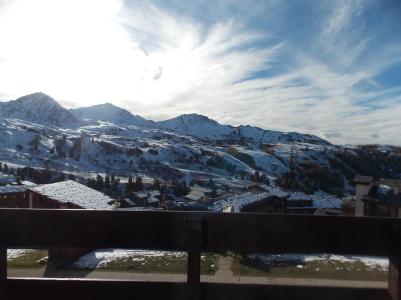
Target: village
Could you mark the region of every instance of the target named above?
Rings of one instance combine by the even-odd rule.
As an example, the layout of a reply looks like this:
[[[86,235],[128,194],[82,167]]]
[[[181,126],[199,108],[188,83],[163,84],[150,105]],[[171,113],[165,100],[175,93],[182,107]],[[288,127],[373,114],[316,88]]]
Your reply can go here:
[[[8,208],[88,209],[125,210],[187,210],[198,211],[235,212],[295,213],[308,214],[342,214],[342,200],[332,195],[323,193],[310,195],[299,192],[286,192],[279,187],[265,181],[243,180],[234,186],[220,185],[211,178],[194,180],[188,184],[184,181],[165,182],[158,179],[144,178],[139,176],[122,179],[113,175],[106,175],[104,180],[100,174],[93,178],[86,179],[73,176],[59,176],[52,180],[53,175],[48,175],[48,180],[56,182],[38,184],[28,180],[22,173],[43,173],[47,170],[37,171],[28,168],[15,170],[9,168],[6,163],[1,174],[0,183],[1,207]]]
[[[3,163],[0,175],[0,208],[112,210],[119,211],[205,211],[228,213],[264,213],[297,214],[336,216],[378,216],[397,217],[401,216],[401,210],[399,206],[401,182],[396,180],[375,180],[371,177],[357,175],[354,180],[356,194],[341,198],[321,192],[310,195],[300,192],[287,191],[266,180],[254,180],[259,174],[234,186],[220,185],[211,179],[198,180],[190,183],[182,182],[169,182],[137,176],[122,178],[110,175],[87,178],[49,173],[45,170],[26,169],[13,169]],[[107,269],[109,277],[115,271],[118,277],[141,278],[150,273],[173,274],[180,280],[185,280],[187,256],[186,252],[155,251],[136,249],[114,249],[68,248],[53,247],[48,249],[8,249],[8,259],[12,275],[51,276],[63,273],[77,276],[108,276],[101,272]],[[368,280],[379,286],[387,279],[388,263],[387,258],[358,257],[323,254],[308,255],[294,254],[271,255],[267,254],[246,254],[229,252],[225,253],[203,253],[201,260],[201,273],[211,280],[237,280],[238,275],[244,278],[256,276],[264,283],[274,277],[282,277],[313,278],[321,276],[329,279],[341,280],[344,276],[353,280]],[[152,279],[160,279],[159,274]],[[47,180],[56,182],[42,183]]]
[[[373,177],[357,175],[353,180],[355,193],[341,198],[322,192],[315,193],[310,195],[297,191],[287,191],[278,186],[273,181],[254,179],[260,177],[259,172],[248,180],[243,180],[234,185],[220,184],[215,182],[212,178],[192,180],[189,184],[184,181],[165,182],[159,179],[145,178],[139,176],[120,179],[113,174],[103,177],[99,174],[94,178],[78,178],[72,175],[54,174],[47,170],[38,170],[31,168],[22,168],[14,169],[5,164],[0,164],[0,207],[7,208],[85,209],[118,210],[190,210],[194,211],[235,212],[292,213],[298,214],[401,217],[401,211],[397,201],[401,199],[401,180],[383,178],[375,181]]]

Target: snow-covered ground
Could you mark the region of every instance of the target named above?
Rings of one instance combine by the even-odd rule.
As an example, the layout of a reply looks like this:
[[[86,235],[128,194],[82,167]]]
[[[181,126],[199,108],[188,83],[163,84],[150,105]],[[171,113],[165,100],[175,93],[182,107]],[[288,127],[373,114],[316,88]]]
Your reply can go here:
[[[312,254],[308,255],[302,254],[285,254],[279,255],[253,254],[246,256],[250,259],[259,261],[263,264],[270,265],[277,265],[291,263],[301,265],[306,263],[315,261],[324,262],[333,262],[352,263],[356,263],[358,262],[363,264],[369,269],[375,269],[379,270],[384,271],[388,270],[389,263],[388,258],[381,257],[363,256],[348,255],[320,254]]]
[[[7,260],[12,260],[14,259],[25,255],[37,251],[33,249],[7,249]]]
[[[322,254],[279,254],[271,255],[255,253],[256,254],[249,254],[247,259],[256,260],[262,264],[269,265],[292,264],[301,266],[306,263],[316,261],[326,263],[330,262],[351,263],[362,263],[368,269],[383,271],[387,271],[389,262],[387,258],[381,257],[346,255]],[[167,260],[170,258],[174,259],[179,258],[185,259],[187,254],[183,252],[159,251],[143,250],[117,249],[99,249],[83,256],[72,265],[76,268],[86,269],[105,268],[111,263],[119,261],[118,262],[123,265],[125,260],[128,263],[133,261],[145,263],[148,258],[158,258],[162,257]]]
[[[159,251],[142,250],[122,249],[100,249],[89,253],[83,256],[77,261],[73,264],[73,267],[80,268],[91,268],[89,269],[98,268],[102,268],[107,267],[107,265],[113,262],[122,260],[129,261],[135,261],[144,262],[147,258],[162,257],[168,258],[171,257],[186,257],[187,253],[183,252]]]

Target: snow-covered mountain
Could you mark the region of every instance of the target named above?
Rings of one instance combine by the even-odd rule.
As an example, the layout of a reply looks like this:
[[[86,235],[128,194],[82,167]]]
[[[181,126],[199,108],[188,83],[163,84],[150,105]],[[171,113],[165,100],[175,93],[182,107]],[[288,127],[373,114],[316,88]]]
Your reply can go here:
[[[182,134],[190,135],[198,138],[210,140],[216,140],[243,141],[247,141],[261,144],[264,143],[288,143],[292,142],[307,143],[321,145],[330,145],[330,143],[314,135],[302,134],[294,132],[286,133],[277,131],[265,130],[258,127],[248,125],[244,126],[243,125],[236,127],[228,125],[223,125],[205,116],[197,114],[185,114],[168,120],[155,123],[158,128],[169,130]]]
[[[205,116],[197,114],[184,114],[168,120],[157,122],[156,126],[162,129],[169,130],[182,134],[189,135],[204,139],[219,140],[228,139],[233,132],[234,127],[226,125],[222,125],[215,121]]]
[[[104,121],[116,124],[124,125],[147,126],[151,126],[153,122],[145,119],[138,115],[134,115],[130,112],[124,109],[108,103],[86,107],[78,108],[74,109],[70,109],[70,112],[74,114],[77,118],[82,119],[86,119],[94,121]]]
[[[0,103],[0,160],[34,166],[41,166],[78,171],[114,171],[118,173],[125,173],[144,170],[148,173],[158,176],[167,172],[169,178],[180,173],[189,178],[216,176],[224,178],[231,177],[242,177],[246,174],[252,174],[257,170],[274,177],[288,171],[291,148],[298,152],[298,157],[307,160],[311,158],[321,163],[327,163],[327,155],[320,154],[336,147],[314,136],[301,134],[270,131],[251,126],[241,126],[237,127],[221,124],[205,116],[194,114],[182,115],[166,121],[154,122],[132,114],[128,111],[110,104],[104,104],[83,108],[67,110],[46,94],[38,93],[23,97],[14,101]]]
[[[251,140],[254,142],[265,143],[289,143],[293,142],[314,144],[319,145],[332,145],[327,141],[322,139],[316,136],[308,134],[303,134],[295,132],[290,132],[286,133],[278,131],[265,130],[258,127],[247,125],[242,125],[235,128],[240,139]]]
[[[64,108],[52,98],[42,93],[37,93],[25,96],[13,101],[0,103],[0,118],[13,118],[38,124],[55,126],[63,128],[73,128],[83,124],[89,120],[93,122],[104,121],[120,126],[137,126],[147,128],[158,128],[164,130],[192,136],[199,139],[213,141],[234,143],[243,142],[247,142],[263,144],[280,143],[306,143],[318,145],[332,145],[328,142],[314,135],[303,134],[294,132],[287,133],[262,129],[257,127],[248,125],[235,127],[221,124],[205,116],[197,114],[184,114],[168,120],[156,122],[149,120],[109,103],[68,110]]]
[[[79,126],[82,122],[65,108],[60,105],[59,103],[49,96],[43,93],[36,93],[24,96],[12,101],[0,103],[0,118],[17,119],[43,125],[70,128]]]
[[[171,180],[206,180],[212,179],[221,183],[240,186],[257,172],[291,190],[298,190],[310,192],[321,190],[335,195],[350,189],[353,175],[360,174],[382,177],[399,178],[401,174],[401,149],[374,145],[362,147],[345,147],[333,145],[315,136],[297,133],[287,133],[266,130],[251,126],[235,126],[223,125],[204,116],[194,114],[184,115],[161,122],[152,122],[133,115],[129,112],[109,104],[71,111],[64,108],[51,98],[38,92],[10,102],[0,103],[0,161],[23,166],[44,167],[60,171],[92,174],[109,172],[121,176],[128,176],[134,173]],[[92,119],[92,122],[86,122],[80,118]],[[96,122],[101,119],[108,122]]]

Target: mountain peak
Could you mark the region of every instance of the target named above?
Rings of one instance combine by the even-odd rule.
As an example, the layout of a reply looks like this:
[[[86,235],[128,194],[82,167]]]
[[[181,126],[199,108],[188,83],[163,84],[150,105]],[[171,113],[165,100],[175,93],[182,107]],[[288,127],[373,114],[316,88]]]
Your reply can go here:
[[[69,110],[77,117],[83,119],[88,119],[94,121],[102,121],[111,122],[117,124],[121,124],[142,126],[147,124],[151,122],[139,116],[133,114],[127,110],[123,108],[117,106],[111,103],[106,103],[102,104],[99,104],[87,107],[78,108]]]
[[[189,120],[195,121],[198,122],[208,122],[217,123],[216,121],[209,118],[207,116],[195,113],[190,113],[192,114],[183,114],[176,117],[176,119]]]
[[[194,136],[207,139],[208,138],[218,139],[225,135],[228,135],[232,130],[231,126],[219,124],[217,121],[211,119],[206,116],[194,113],[190,114],[184,114],[168,120],[162,121],[157,123],[158,126],[163,129],[170,130],[183,134],[193,135]]]
[[[41,104],[51,104],[59,106],[61,106],[58,102],[48,95],[42,92],[37,92],[35,93],[29,94],[21,97],[13,101],[13,102],[17,103],[21,103],[25,102]]]
[[[15,100],[3,103],[1,112],[0,113],[0,117],[19,119],[39,124],[61,127],[74,127],[80,124],[80,121],[67,110],[63,107],[55,100],[53,98],[42,92],[37,92],[19,98]]]
[[[113,104],[108,102],[105,103],[99,104],[97,104],[89,107],[94,108],[111,108],[121,110],[126,110]]]

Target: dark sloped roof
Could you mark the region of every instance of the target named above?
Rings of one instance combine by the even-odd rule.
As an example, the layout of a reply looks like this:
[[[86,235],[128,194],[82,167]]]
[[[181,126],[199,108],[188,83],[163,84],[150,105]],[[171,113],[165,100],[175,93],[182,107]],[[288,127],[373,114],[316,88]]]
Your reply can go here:
[[[387,185],[393,188],[393,187],[397,187],[401,188],[401,180],[396,179],[392,179],[382,178],[379,181],[379,183],[386,185]]]
[[[353,180],[354,183],[357,184],[365,184],[367,185],[373,183],[374,181],[373,177],[369,176],[357,175]]]
[[[373,197],[369,196],[363,198],[363,201],[374,202],[379,202],[381,203],[399,207],[401,207],[401,196],[399,195],[392,195],[390,196],[377,196]]]

